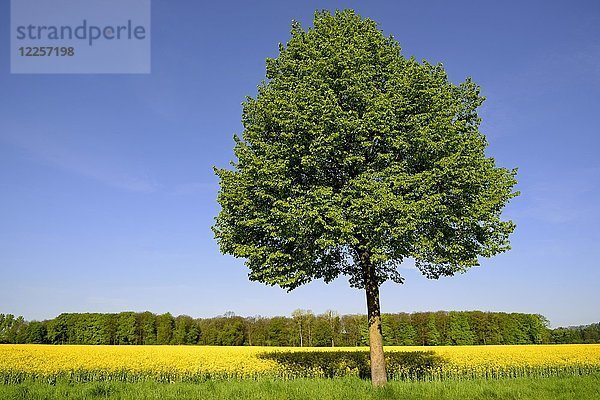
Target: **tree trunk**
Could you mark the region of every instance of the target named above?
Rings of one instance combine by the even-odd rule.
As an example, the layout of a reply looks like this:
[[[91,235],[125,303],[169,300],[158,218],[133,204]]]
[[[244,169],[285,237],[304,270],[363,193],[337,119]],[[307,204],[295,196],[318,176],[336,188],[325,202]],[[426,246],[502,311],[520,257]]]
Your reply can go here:
[[[379,286],[375,277],[375,267],[371,264],[368,254],[363,254],[361,259],[364,275],[364,284],[366,293],[368,317],[370,350],[371,372],[372,385],[376,387],[382,386],[387,383],[387,378],[383,347],[383,340],[380,311],[379,290]]]

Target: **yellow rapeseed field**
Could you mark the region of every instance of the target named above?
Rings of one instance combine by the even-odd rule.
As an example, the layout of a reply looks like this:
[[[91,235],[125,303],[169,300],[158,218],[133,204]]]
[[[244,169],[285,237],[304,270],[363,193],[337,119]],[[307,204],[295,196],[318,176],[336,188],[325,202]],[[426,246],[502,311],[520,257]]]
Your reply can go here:
[[[284,369],[275,361],[258,357],[261,353],[277,351],[299,351],[316,350],[305,348],[182,346],[97,346],[75,345],[0,345],[0,383],[13,383],[28,379],[42,380],[51,382],[63,377],[73,381],[106,380],[134,381],[153,380],[164,382],[238,378],[285,377]],[[467,378],[478,377],[545,376],[565,374],[582,374],[600,371],[600,345],[520,345],[516,346],[451,346],[429,347],[386,347],[387,352],[433,351],[444,359],[443,365],[427,373],[425,379]],[[366,348],[322,348],[318,351],[366,351]]]
[[[0,374],[18,377],[27,376],[46,379],[65,375],[83,380],[108,379],[131,381],[146,380],[172,381],[199,378],[253,378],[274,373],[278,364],[274,361],[257,358],[258,354],[269,350],[269,348],[253,347],[183,346],[110,346],[70,345],[0,345]]]
[[[387,351],[426,351],[431,350],[449,362],[438,373],[443,377],[508,377],[531,376],[552,376],[564,374],[582,374],[600,371],[600,344],[571,344],[569,345],[503,345],[481,346],[447,346],[425,347],[388,347]]]

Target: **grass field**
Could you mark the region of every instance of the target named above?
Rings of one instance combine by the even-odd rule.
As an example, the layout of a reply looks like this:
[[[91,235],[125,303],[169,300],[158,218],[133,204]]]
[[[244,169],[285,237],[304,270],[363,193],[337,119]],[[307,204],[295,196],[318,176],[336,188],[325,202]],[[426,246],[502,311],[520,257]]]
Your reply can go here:
[[[317,399],[327,400],[332,399],[347,400],[379,399],[436,400],[462,399],[477,400],[482,399],[511,400],[517,399],[530,400],[594,400],[600,398],[600,373],[584,376],[533,378],[453,380],[430,382],[391,382],[383,389],[373,390],[368,381],[352,378],[326,379],[268,380],[257,381],[241,380],[228,381],[220,380],[194,384],[190,383],[178,383],[170,384],[151,382],[128,383],[118,382],[98,382],[71,384],[60,382],[55,385],[39,382],[29,382],[11,385],[0,385],[0,398],[4,400],[40,400],[63,399],[81,400],[85,399],[158,400],[200,399],[204,400],[243,399],[267,399],[278,400]]]

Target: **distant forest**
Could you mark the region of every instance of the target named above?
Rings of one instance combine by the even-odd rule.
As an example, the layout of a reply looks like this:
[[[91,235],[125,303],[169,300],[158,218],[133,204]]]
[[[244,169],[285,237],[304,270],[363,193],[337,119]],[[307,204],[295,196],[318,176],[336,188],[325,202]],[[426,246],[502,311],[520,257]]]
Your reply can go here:
[[[229,312],[222,316],[204,319],[197,319],[184,315],[175,317],[168,313],[157,315],[150,312],[124,312],[116,314],[100,313],[64,313],[51,320],[30,322],[10,314],[0,314],[0,343],[82,344],[99,345],[171,345],[298,346],[363,346],[368,344],[367,319],[365,315],[343,315],[330,311],[317,315],[307,310],[295,310],[290,317],[241,317]],[[600,343],[600,323],[576,327],[549,329],[547,318],[537,314],[486,312],[476,311],[454,312],[429,312],[382,314],[385,345],[473,345],[567,343]]]

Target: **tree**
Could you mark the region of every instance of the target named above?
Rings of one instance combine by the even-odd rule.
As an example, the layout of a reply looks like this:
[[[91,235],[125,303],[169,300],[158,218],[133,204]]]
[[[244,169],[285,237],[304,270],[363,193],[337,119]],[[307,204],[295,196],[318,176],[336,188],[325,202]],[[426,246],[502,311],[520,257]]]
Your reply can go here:
[[[200,344],[207,345],[218,345],[220,326],[218,326],[218,322],[219,318],[212,318],[210,319],[204,319],[199,321],[200,328],[201,334],[200,340]]]
[[[182,345],[188,343],[188,334],[194,322],[192,318],[186,315],[180,315],[175,318],[174,327],[172,338],[170,343],[176,345]]]
[[[330,335],[330,343],[331,347],[335,347],[336,339],[338,336],[340,325],[340,318],[339,314],[335,311],[331,310],[327,310],[323,315],[327,322],[328,322]]]
[[[269,346],[290,346],[294,333],[293,335],[294,330],[293,325],[291,326],[290,322],[287,318],[283,317],[274,317],[269,319],[267,323],[266,330],[267,337],[266,344]]]
[[[470,325],[468,319],[467,313],[463,312],[449,312],[449,325],[448,344],[453,345],[472,345],[474,340]]]
[[[246,318],[246,328],[248,339],[248,344],[251,346],[255,345],[264,346],[266,345],[266,330],[267,318],[259,316]]]
[[[410,314],[411,323],[414,329],[415,333],[415,344],[419,345],[424,346],[428,344],[427,338],[429,331],[428,320],[430,313],[422,312],[418,312]]]
[[[393,345],[397,345],[398,328],[396,322],[396,318],[397,319],[395,314],[382,314],[381,319],[382,335],[384,339],[384,345],[388,346]]]
[[[157,316],[156,321],[156,338],[157,344],[169,344],[172,338],[174,325],[174,320],[173,316],[169,313],[165,313]]]
[[[2,344],[11,343],[15,343],[11,341],[11,336],[10,332],[13,327],[15,320],[14,315],[10,314],[0,314],[0,343]]]
[[[308,346],[313,346],[313,327],[316,318],[312,310],[306,310],[305,317],[305,321],[307,332],[307,336]]]
[[[415,341],[416,333],[411,321],[409,315],[403,315],[399,318],[398,325],[398,341],[397,345],[406,346],[415,345]]]
[[[213,229],[221,252],[245,259],[250,279],[292,290],[317,278],[329,283],[340,275],[348,276],[350,285],[366,291],[373,385],[381,385],[387,382],[382,342],[379,289],[385,281],[404,282],[397,267],[409,257],[428,279],[454,275],[479,264],[478,257],[489,257],[509,249],[508,237],[515,224],[500,219],[503,207],[513,195],[516,171],[496,167],[493,159],[485,156],[486,140],[480,131],[477,109],[483,101],[478,86],[469,79],[457,86],[450,82],[442,66],[403,57],[398,42],[379,31],[375,22],[346,9],[332,15],[326,11],[315,13],[314,27],[305,31],[293,21],[290,40],[279,48],[279,57],[266,61],[266,80],[259,87],[255,98],[248,97],[242,107],[243,136],[235,138],[233,169],[214,168],[221,181],[218,201],[222,207]]]
[[[43,322],[33,321],[28,323],[24,331],[22,340],[19,340],[19,343],[29,343],[42,344],[47,342],[47,332],[46,327]]]
[[[358,346],[362,345],[361,341],[362,337],[363,325],[366,326],[366,319],[364,315],[343,315],[340,322],[341,328],[341,334],[344,342],[343,346],[351,347],[352,346]]]
[[[63,344],[68,343],[68,314],[61,314],[55,318],[48,323],[47,329],[47,333],[48,339],[51,344]]]
[[[431,313],[429,316],[427,324],[427,332],[426,339],[427,345],[433,345],[433,346],[441,344],[441,339],[440,334],[437,328],[435,314]]]
[[[292,312],[292,317],[293,321],[297,324],[299,333],[299,343],[300,347],[303,347],[303,327],[305,324],[306,316],[307,312],[301,309],[297,309]]]
[[[196,320],[192,320],[188,331],[186,335],[186,344],[197,344],[200,338],[201,333],[200,331],[198,322]]]
[[[152,345],[156,344],[156,315],[148,311],[137,314],[138,337],[139,341],[138,344],[148,345]]]
[[[239,346],[244,345],[245,339],[245,334],[244,321],[242,317],[236,316],[221,318],[222,325],[218,337],[218,345],[233,346]]]
[[[136,320],[135,313],[131,312],[123,312],[118,314],[117,326],[116,335],[116,344],[136,344]]]

